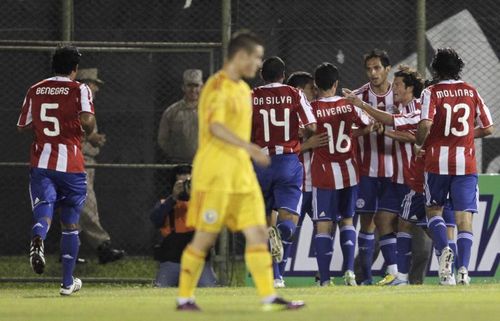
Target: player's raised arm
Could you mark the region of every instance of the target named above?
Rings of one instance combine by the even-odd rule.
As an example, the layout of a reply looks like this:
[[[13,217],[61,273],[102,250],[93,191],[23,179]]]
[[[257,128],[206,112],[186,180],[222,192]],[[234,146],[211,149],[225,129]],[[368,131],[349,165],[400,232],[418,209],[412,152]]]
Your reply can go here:
[[[354,92],[346,88],[343,88],[342,91],[346,99],[350,102],[357,107],[361,109],[372,117],[376,120],[386,125],[393,125],[393,119],[391,114],[387,112],[382,111],[375,108],[361,100]]]

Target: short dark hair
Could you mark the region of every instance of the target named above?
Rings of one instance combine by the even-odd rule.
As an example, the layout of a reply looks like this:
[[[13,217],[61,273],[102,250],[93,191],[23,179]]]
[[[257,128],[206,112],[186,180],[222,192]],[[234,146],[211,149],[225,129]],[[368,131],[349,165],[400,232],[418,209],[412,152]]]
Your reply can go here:
[[[339,80],[339,73],[337,67],[330,63],[324,62],[316,67],[314,77],[316,85],[319,89],[324,90],[329,90],[333,86],[335,82]]]
[[[55,52],[52,57],[52,68],[54,73],[64,75],[69,75],[72,71],[76,71],[78,65],[80,61],[81,54],[77,48],[73,46],[60,46],[56,48]]]
[[[190,165],[179,165],[175,167],[174,168],[174,175],[175,177],[180,175],[184,175],[191,174],[192,170],[192,166]]]
[[[284,77],[285,69],[285,63],[280,57],[274,56],[267,59],[263,62],[261,73],[263,80],[267,82],[272,82],[280,80]]]
[[[433,71],[433,75],[435,79],[440,80],[452,79],[456,80],[460,79],[460,75],[464,65],[463,61],[455,50],[451,48],[439,48],[435,54],[431,64],[431,67]]]
[[[293,73],[292,73],[287,80],[287,85],[297,88],[305,88],[305,86],[309,83],[314,82],[314,78],[313,77],[309,72],[302,71],[298,71]]]
[[[378,58],[384,68],[389,66],[391,65],[388,53],[384,50],[378,49],[376,48],[364,55],[364,63],[365,67],[368,60],[375,58]]]
[[[413,97],[420,97],[422,91],[424,86],[424,81],[420,74],[414,69],[406,65],[399,65],[398,70],[394,75],[394,77],[401,77],[406,88],[412,86],[413,88]]]
[[[260,38],[254,33],[248,30],[241,30],[234,33],[231,38],[228,45],[228,49],[227,55],[228,59],[233,58],[236,53],[241,50],[244,50],[250,53],[255,49],[257,45],[263,46],[263,42],[261,38]]]

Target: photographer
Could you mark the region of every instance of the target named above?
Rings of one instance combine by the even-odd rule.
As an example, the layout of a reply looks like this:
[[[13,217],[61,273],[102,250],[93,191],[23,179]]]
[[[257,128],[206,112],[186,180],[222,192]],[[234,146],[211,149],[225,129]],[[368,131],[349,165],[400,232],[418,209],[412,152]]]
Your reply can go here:
[[[189,203],[191,180],[191,166],[179,166],[174,169],[175,179],[173,186],[172,194],[165,199],[161,199],[155,206],[150,216],[150,218],[155,227],[159,229],[162,237],[161,242],[154,247],[154,258],[160,262],[159,269],[156,278],[155,285],[159,287],[173,287],[178,286],[180,270],[180,261],[183,250],[191,240],[194,234],[194,230],[186,227],[186,216]],[[200,287],[212,287],[216,285],[216,279],[208,257],[198,285]]]

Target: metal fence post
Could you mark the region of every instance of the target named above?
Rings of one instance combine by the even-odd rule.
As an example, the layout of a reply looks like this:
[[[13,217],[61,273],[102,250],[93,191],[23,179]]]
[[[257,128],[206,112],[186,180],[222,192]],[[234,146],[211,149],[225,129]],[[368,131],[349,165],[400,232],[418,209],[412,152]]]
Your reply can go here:
[[[425,77],[426,73],[426,0],[418,0],[417,5],[416,30],[416,35],[417,57],[417,67],[420,74]]]
[[[62,21],[61,34],[61,40],[65,42],[69,42],[72,40],[73,36],[73,17],[74,19],[73,10],[73,0],[61,0]]]

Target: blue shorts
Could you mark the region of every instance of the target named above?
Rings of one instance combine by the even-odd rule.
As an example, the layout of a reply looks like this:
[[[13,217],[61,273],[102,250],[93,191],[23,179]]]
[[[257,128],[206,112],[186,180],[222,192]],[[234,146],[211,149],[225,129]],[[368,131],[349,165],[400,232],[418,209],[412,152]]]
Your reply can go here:
[[[55,207],[60,207],[63,211],[68,210],[79,213],[85,201],[87,193],[87,178],[86,173],[68,173],[45,169],[33,168],[30,171],[30,194],[33,212],[42,204],[48,204],[52,211]],[[54,213],[46,213],[51,216]]]
[[[285,154],[281,155],[276,155],[271,157],[271,165],[265,169],[258,166],[254,166],[257,177],[262,190],[266,205],[266,213],[270,214],[273,210],[284,209],[293,214],[300,215],[301,210],[302,196],[303,170],[302,164],[296,154]]]
[[[427,221],[425,207],[425,198],[423,193],[418,193],[414,190],[410,190],[404,197],[401,205],[401,209],[399,214],[402,219],[409,222],[416,224],[420,226],[427,226]]]
[[[327,189],[313,188],[313,221],[331,221],[338,222],[342,219],[347,218],[352,218],[355,211],[355,203],[357,199],[357,195],[358,191],[357,186],[355,186],[337,190]]]
[[[407,185],[391,182],[385,186],[385,188],[381,198],[380,198],[378,206],[378,211],[383,211],[398,214],[400,211],[403,200],[410,191],[410,189]]]
[[[372,214],[377,212],[381,198],[385,190],[393,184],[391,178],[377,177],[361,176],[360,181],[358,185],[358,197],[356,203],[356,214]]]
[[[312,202],[312,192],[303,192],[302,195],[302,201],[301,214],[297,226],[301,226],[304,219],[307,214],[312,220],[313,215]]]
[[[425,185],[426,207],[437,206],[441,207],[445,206],[448,198],[450,199],[452,207],[454,211],[462,211],[466,212],[477,213],[478,203],[478,190],[477,186],[478,182],[478,177],[476,174],[462,175],[443,175],[425,172]]]

